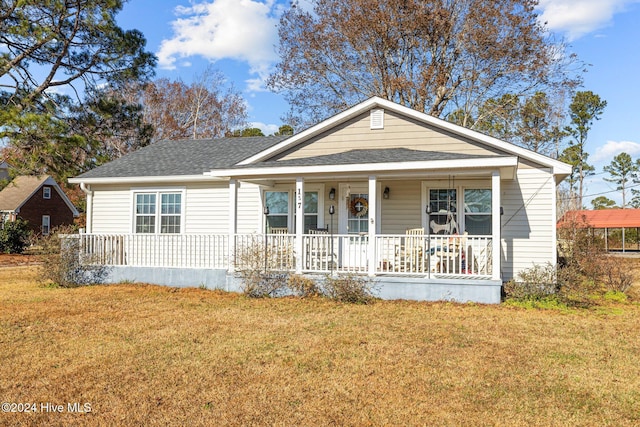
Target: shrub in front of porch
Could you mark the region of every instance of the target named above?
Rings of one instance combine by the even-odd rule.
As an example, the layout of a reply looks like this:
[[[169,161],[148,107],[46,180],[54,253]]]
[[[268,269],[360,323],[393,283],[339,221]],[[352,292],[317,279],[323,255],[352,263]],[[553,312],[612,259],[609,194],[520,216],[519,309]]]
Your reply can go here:
[[[55,228],[51,234],[42,238],[39,243],[42,252],[41,257],[42,262],[39,281],[59,287],[69,288],[92,284],[103,284],[109,273],[109,267],[102,265],[90,256],[80,256],[80,240],[73,234],[75,230],[70,226]]]
[[[373,292],[374,288],[371,280],[363,276],[352,274],[345,274],[343,275],[332,276],[330,275],[326,276],[322,285],[323,294],[327,297],[334,300],[347,303],[364,304],[372,303],[375,299]]]

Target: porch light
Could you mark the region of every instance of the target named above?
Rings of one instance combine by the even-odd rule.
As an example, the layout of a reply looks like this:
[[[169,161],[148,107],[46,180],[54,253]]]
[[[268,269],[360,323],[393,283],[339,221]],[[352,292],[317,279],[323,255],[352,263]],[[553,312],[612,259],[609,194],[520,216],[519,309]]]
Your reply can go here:
[[[334,205],[331,205],[329,209],[329,213],[330,215],[334,215],[335,213],[335,209]]]
[[[382,196],[383,196],[383,199],[389,199],[389,196],[390,190],[388,186],[384,189]]]
[[[335,188],[331,188],[329,194],[329,199],[331,200],[335,200],[336,191]]]
[[[269,207],[265,205],[263,210],[263,214],[265,215],[269,215]]]
[[[504,215],[504,209],[501,205],[500,210],[500,214],[501,216]]]

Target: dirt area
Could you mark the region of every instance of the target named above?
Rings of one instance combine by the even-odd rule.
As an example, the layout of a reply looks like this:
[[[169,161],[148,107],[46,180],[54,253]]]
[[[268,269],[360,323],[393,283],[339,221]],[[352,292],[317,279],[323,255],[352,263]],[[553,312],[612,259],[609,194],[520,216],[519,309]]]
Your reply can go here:
[[[30,254],[0,254],[0,267],[24,266],[29,265],[35,265],[40,263],[39,256]]]

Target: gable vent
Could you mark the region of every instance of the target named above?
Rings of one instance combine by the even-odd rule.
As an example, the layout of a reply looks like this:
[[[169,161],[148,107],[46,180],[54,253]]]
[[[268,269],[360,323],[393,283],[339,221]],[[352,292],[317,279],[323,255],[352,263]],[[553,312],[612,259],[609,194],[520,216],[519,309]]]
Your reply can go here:
[[[382,109],[373,109],[371,110],[370,111],[370,129],[383,129],[384,127],[384,110]]]

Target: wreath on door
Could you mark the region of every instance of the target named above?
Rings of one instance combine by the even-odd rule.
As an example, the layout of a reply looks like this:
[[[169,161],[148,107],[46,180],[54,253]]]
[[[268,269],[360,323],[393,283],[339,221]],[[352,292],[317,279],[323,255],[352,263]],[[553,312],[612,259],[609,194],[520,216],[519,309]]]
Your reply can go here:
[[[359,218],[366,215],[368,211],[368,202],[365,198],[357,197],[352,200],[349,206],[350,211],[352,215]],[[362,208],[358,212],[358,204]]]

